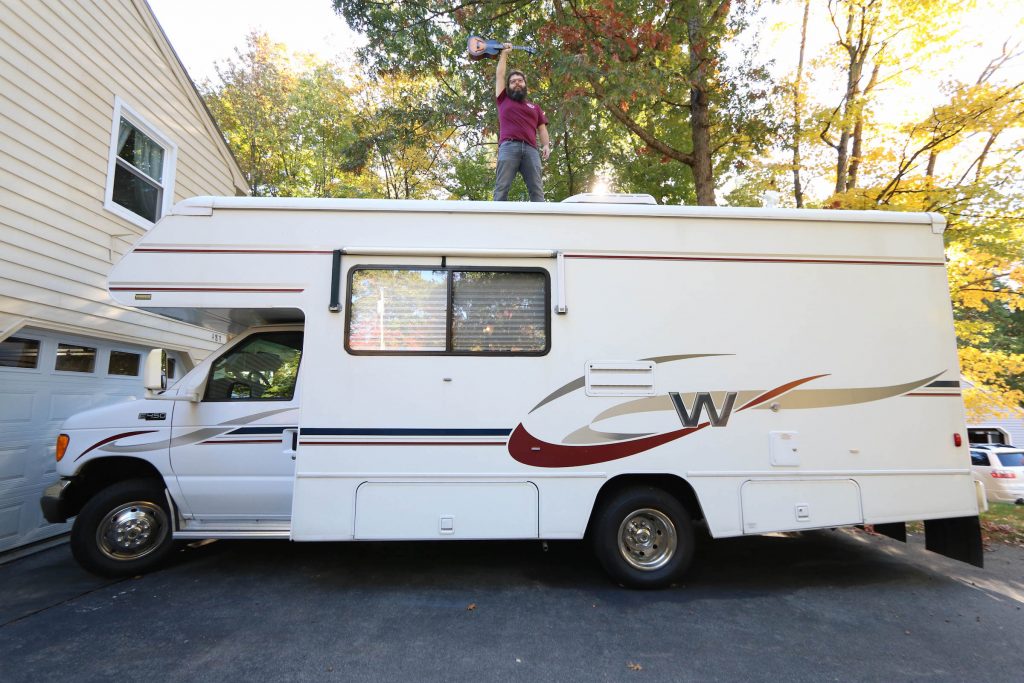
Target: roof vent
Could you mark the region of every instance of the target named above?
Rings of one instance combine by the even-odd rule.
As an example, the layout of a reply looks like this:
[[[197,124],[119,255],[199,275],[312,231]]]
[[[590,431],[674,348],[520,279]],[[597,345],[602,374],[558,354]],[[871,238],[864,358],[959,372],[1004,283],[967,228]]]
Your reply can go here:
[[[657,203],[653,196],[649,194],[622,194],[624,193],[615,194],[583,193],[574,195],[563,200],[562,203],[591,203],[614,204],[639,204],[656,205]]]

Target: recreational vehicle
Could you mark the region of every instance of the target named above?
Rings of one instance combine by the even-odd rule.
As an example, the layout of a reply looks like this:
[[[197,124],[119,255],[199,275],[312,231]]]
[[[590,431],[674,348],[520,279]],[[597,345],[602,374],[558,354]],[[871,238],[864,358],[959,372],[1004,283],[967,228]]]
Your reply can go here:
[[[508,539],[589,539],[609,576],[623,585],[654,588],[675,582],[693,559],[695,532],[716,538],[860,525],[905,539],[905,520],[925,520],[928,548],[980,566],[979,501],[970,466],[942,238],[944,220],[935,214],[664,206],[626,201],[542,204],[200,197],[181,202],[125,255],[109,276],[109,291],[116,301],[207,328],[224,345],[166,390],[159,379],[159,355],[151,355],[146,373],[150,397],[81,413],[66,421],[55,452],[61,481],[41,501],[51,522],[76,516],[70,543],[77,561],[95,573],[126,576],[154,567],[182,540],[258,538],[309,541]]]

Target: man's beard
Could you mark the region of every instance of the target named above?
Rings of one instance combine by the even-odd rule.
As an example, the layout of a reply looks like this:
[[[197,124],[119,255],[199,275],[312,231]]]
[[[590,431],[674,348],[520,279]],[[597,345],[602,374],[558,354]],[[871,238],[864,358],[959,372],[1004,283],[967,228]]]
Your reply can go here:
[[[525,85],[520,89],[510,89],[508,93],[509,97],[514,100],[521,102],[525,100],[527,95],[527,89]]]

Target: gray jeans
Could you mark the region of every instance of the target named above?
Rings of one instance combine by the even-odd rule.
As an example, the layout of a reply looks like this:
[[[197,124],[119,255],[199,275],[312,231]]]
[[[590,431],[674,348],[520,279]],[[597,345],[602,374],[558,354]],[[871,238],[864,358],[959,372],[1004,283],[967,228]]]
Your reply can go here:
[[[540,154],[536,148],[524,142],[518,141],[506,140],[499,145],[495,187],[493,197],[494,201],[507,201],[510,188],[517,172],[521,173],[528,189],[531,202],[541,202],[545,201],[542,185],[541,166]]]

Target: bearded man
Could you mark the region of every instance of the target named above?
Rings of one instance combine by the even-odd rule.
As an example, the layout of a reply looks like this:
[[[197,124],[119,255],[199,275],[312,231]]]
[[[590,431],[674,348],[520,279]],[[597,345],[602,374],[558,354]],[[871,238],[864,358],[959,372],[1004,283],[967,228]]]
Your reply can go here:
[[[527,84],[525,75],[521,71],[513,70],[506,75],[508,53],[513,46],[509,43],[505,43],[499,57],[496,73],[496,96],[499,124],[499,148],[493,201],[507,201],[509,190],[517,172],[521,174],[527,186],[531,202],[545,202],[542,185],[541,159],[546,161],[550,154],[550,144],[547,126],[548,120],[541,108],[527,99]],[[540,148],[536,145],[539,137]]]

